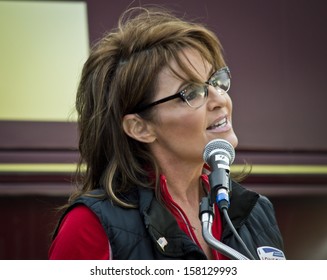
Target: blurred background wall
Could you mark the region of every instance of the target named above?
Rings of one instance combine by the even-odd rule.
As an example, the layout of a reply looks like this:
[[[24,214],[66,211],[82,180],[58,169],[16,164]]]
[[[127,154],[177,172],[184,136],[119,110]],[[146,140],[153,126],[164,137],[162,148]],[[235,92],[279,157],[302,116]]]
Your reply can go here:
[[[78,156],[76,118],[73,109],[74,98],[81,68],[88,54],[89,46],[95,42],[109,29],[116,25],[119,15],[128,7],[137,5],[158,4],[175,10],[178,15],[203,22],[217,34],[224,48],[226,61],[232,72],[232,88],[230,94],[234,103],[234,128],[240,139],[233,170],[237,172],[245,162],[252,164],[252,173],[242,184],[268,196],[272,200],[284,239],[286,256],[290,259],[327,259],[327,175],[326,83],[327,41],[325,13],[327,6],[324,0],[224,0],[126,1],[89,0],[80,1],[0,1],[0,198],[0,259],[46,259],[52,230],[58,218],[56,208],[65,203],[72,188],[71,181]]]

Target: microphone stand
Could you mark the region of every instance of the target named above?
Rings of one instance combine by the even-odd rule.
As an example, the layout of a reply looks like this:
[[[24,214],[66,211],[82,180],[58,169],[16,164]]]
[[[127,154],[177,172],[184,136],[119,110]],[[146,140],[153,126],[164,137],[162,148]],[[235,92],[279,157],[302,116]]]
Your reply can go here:
[[[202,227],[202,234],[204,238],[204,239],[208,244],[208,245],[231,259],[236,260],[249,260],[247,257],[230,247],[214,238],[212,234],[212,226],[214,214],[212,205],[211,205],[209,197],[203,197],[200,206],[200,211],[199,216],[201,221]]]

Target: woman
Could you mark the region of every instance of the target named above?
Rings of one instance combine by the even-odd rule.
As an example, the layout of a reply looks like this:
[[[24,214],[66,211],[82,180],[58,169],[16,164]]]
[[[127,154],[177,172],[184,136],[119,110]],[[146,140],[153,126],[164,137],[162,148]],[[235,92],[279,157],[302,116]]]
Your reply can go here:
[[[202,236],[199,215],[199,204],[202,197],[206,196],[209,188],[208,179],[204,172],[203,149],[208,142],[217,138],[225,139],[235,147],[239,143],[232,126],[232,103],[228,93],[230,85],[230,72],[225,64],[220,43],[215,35],[202,25],[184,21],[163,10],[134,8],[124,14],[117,28],[109,33],[94,46],[84,66],[77,94],[76,104],[80,134],[79,148],[81,156],[80,168],[85,163],[86,170],[79,169],[80,187],[71,197],[67,208],[56,230],[49,254],[49,259],[227,259],[223,254],[209,247]],[[229,210],[231,219],[254,258],[258,258],[257,249],[261,246],[271,246],[282,250],[282,239],[276,222],[272,205],[266,198],[247,190],[233,181],[233,193]],[[219,210],[215,208],[215,218],[212,231],[215,238],[242,253],[247,254],[231,232]]]

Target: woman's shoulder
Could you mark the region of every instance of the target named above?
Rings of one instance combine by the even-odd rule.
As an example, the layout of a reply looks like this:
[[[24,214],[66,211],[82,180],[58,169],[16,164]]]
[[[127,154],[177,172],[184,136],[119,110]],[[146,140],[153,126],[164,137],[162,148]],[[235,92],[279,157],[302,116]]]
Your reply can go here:
[[[56,236],[49,250],[49,259],[108,259],[109,255],[108,238],[107,240],[106,234],[97,216],[85,205],[79,205],[75,207],[65,215],[61,223]]]

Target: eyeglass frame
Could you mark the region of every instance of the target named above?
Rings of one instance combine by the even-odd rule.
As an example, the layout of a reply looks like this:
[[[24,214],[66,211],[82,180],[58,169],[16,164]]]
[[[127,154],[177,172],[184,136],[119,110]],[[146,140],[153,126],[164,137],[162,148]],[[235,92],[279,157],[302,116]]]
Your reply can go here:
[[[177,98],[181,98],[184,103],[185,101],[189,107],[194,108],[198,108],[196,107],[192,107],[189,103],[185,98],[183,94],[185,94],[184,93],[188,87],[187,87],[174,94],[164,98],[158,100],[146,105],[138,107],[135,111],[135,113],[139,113],[148,109],[152,107],[166,102]],[[229,80],[231,80],[231,74],[229,68],[225,66],[214,72],[206,82],[204,82],[205,93],[205,97],[204,98],[206,99],[208,95],[208,86],[210,85],[216,88],[217,87],[212,84],[211,80],[213,76],[220,72],[224,72],[228,74]],[[229,81],[229,86],[227,90],[221,89],[228,93],[231,83]],[[200,108],[203,104],[199,106]]]

